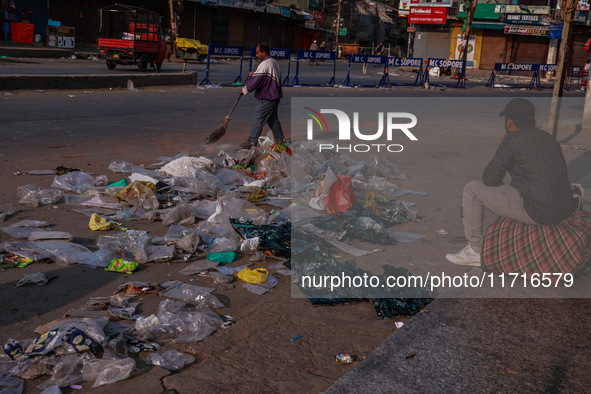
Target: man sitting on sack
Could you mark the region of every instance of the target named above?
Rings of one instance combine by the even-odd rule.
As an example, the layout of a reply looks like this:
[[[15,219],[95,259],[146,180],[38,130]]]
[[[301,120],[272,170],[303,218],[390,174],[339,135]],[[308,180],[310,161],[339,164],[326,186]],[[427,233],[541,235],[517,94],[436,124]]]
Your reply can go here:
[[[499,116],[505,116],[505,124],[506,134],[492,159],[483,172],[482,181],[471,181],[464,187],[462,200],[464,232],[469,244],[456,254],[447,254],[446,259],[452,263],[467,266],[480,266],[480,255],[483,238],[483,226],[484,210],[488,209],[498,216],[510,218],[522,223],[542,225],[555,225],[570,217],[575,208],[565,161],[560,145],[552,135],[535,127],[535,107],[531,101],[521,98],[517,98],[510,101]],[[503,184],[503,180],[507,172],[511,175],[511,184]]]

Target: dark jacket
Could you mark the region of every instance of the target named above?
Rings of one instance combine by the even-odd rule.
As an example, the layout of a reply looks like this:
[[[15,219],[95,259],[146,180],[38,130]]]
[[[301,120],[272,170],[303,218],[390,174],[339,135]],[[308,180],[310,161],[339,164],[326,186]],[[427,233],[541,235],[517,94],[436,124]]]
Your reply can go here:
[[[525,210],[532,219],[539,224],[557,224],[571,215],[574,210],[574,206],[567,169],[560,145],[552,135],[539,129],[531,128],[508,133],[504,138],[499,146],[495,155],[485,169],[483,175],[483,183],[488,186],[500,186],[507,172],[511,175],[511,185],[521,193]]]

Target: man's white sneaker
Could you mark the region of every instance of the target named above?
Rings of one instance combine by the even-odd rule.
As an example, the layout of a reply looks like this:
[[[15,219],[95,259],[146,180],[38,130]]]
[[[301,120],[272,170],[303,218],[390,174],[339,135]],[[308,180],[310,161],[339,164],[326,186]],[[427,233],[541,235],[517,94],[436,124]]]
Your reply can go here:
[[[480,267],[480,253],[473,250],[469,244],[461,250],[461,251],[456,254],[447,254],[446,259],[450,262],[454,264],[465,266],[473,266]]]

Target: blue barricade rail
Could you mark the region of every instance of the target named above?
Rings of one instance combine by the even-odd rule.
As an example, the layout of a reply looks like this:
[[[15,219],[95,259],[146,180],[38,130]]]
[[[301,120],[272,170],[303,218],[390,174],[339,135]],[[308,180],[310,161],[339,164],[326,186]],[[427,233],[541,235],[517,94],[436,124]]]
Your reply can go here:
[[[289,78],[290,74],[291,58],[291,49],[274,48],[270,48],[270,56],[275,59],[284,59],[288,60],[288,68],[287,75],[283,82],[283,86],[290,86]],[[250,51],[249,70],[249,74],[252,70],[253,59],[256,58],[256,47],[251,47]]]
[[[331,86],[335,84],[336,64],[336,51],[304,50],[299,49],[297,53],[296,73],[292,83],[293,86],[303,86],[299,78],[299,70],[300,60],[333,60],[333,74],[331,80],[326,84],[307,84],[310,86],[324,86],[328,85]]]
[[[429,58],[426,65],[423,78],[421,84],[429,83],[429,70],[434,67],[460,69],[461,71],[457,82],[455,88],[465,88],[465,61],[457,59],[451,59]]]
[[[487,82],[486,87],[495,88],[496,78],[496,72],[499,71],[524,72],[533,72],[532,77],[529,84],[525,87],[529,89],[536,88],[541,88],[539,73],[541,64],[517,63],[496,63]],[[543,65],[546,66],[552,66],[550,65]]]
[[[200,85],[213,85],[209,78],[210,63],[210,59],[212,56],[231,57],[240,57],[240,70],[238,76],[233,83],[243,85],[241,74],[242,76],[243,55],[244,49],[240,46],[218,45],[213,44],[209,44],[208,54],[207,59],[206,74],[205,78],[201,81]]]
[[[423,58],[410,58],[388,57],[387,63],[384,74],[383,78],[385,87],[390,85],[388,67],[411,67],[418,68],[419,70],[415,79],[414,86],[418,85],[423,78]],[[397,85],[402,85],[401,83]]]
[[[583,74],[584,68],[581,66],[567,66],[567,71],[565,85],[565,90],[579,89],[582,88]]]
[[[352,63],[362,63],[378,65],[384,65],[384,69],[387,70],[387,56],[377,55],[355,54],[350,54],[348,63],[347,68],[347,74],[342,84],[344,86],[351,87],[350,71]],[[384,78],[383,76],[377,86],[378,87],[383,87]],[[372,85],[359,85],[362,86],[374,86]]]

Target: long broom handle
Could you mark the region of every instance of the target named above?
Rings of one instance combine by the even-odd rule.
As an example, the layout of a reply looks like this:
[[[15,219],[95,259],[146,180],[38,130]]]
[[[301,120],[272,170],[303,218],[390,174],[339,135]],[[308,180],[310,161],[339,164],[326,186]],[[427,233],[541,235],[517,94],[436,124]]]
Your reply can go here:
[[[242,93],[241,95],[240,93],[236,101],[230,111],[228,115],[227,114],[227,118],[231,118],[230,117],[237,106],[238,102],[239,102],[241,97],[242,97]]]
[[[244,95],[240,93],[236,101],[226,118],[229,119],[235,109],[237,105],[240,100],[240,98]],[[247,82],[248,84],[249,78],[250,80],[250,75],[249,75],[246,80],[244,84],[245,86]]]

